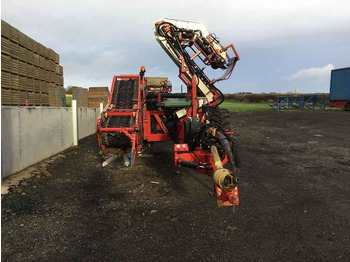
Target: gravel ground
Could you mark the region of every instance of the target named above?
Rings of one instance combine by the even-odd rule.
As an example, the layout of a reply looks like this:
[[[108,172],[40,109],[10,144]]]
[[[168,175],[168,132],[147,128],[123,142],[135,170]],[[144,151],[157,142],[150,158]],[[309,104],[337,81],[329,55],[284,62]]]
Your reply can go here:
[[[52,176],[39,175],[23,183],[2,198],[2,261],[9,261],[318,261],[350,261],[350,113],[341,111],[260,112],[232,114],[232,122],[235,128],[243,166],[240,178],[240,205],[234,214],[232,208],[217,207],[212,192],[212,185],[207,177],[188,170],[174,167],[172,154],[164,144],[155,146],[153,157],[138,158],[136,166],[132,168],[124,167],[120,159],[106,168],[101,167],[102,159],[94,135],[82,140],[79,146],[63,152],[64,158],[57,158],[47,167]]]

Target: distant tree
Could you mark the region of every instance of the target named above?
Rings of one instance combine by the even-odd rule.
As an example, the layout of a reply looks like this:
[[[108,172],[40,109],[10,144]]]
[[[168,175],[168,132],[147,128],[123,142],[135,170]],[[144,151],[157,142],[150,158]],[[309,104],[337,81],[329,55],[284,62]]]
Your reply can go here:
[[[65,89],[65,94],[72,94],[72,90],[73,86],[71,85],[70,85],[66,88]]]

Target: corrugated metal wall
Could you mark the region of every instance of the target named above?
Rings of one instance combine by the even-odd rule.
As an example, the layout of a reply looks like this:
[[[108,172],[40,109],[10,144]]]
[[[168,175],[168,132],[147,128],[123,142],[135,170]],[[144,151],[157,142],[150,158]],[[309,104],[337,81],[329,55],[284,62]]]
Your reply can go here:
[[[331,75],[330,100],[331,101],[343,101],[350,100],[350,67],[347,68],[344,68],[332,70]]]

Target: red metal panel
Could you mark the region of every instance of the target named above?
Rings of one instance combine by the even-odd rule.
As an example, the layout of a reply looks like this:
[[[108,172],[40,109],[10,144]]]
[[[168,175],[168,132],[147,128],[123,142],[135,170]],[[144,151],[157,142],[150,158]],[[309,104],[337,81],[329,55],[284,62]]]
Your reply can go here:
[[[154,116],[158,124],[161,128],[165,134],[169,134],[167,129],[162,121],[159,116],[159,114],[154,114]]]
[[[135,114],[136,116],[136,112],[107,112],[106,111],[105,116],[128,116],[133,115]]]
[[[171,137],[169,136],[166,128],[159,117],[160,115],[164,115],[166,113],[162,111],[149,111],[148,112],[146,108],[144,108],[143,131],[143,139],[149,142],[164,141],[170,141]],[[160,128],[163,130],[164,134],[154,133],[152,133],[151,128],[151,117],[154,116]]]
[[[344,108],[346,108],[347,103],[350,107],[350,100],[348,101],[331,101],[330,104],[331,107]]]
[[[122,132],[123,130],[126,131],[135,131],[134,127],[127,127],[129,128],[121,127],[118,128],[116,127],[111,128],[101,127],[100,130],[100,132]]]
[[[169,135],[165,134],[151,134],[150,136],[149,134],[147,141],[150,142],[156,142],[167,141],[171,141],[171,139]]]
[[[114,76],[112,82],[111,87],[111,91],[109,95],[109,100],[107,101],[109,101],[108,105],[106,105],[105,109],[104,109],[105,111],[108,107],[110,103],[111,104],[112,97],[114,90],[115,83],[117,80],[116,76]]]

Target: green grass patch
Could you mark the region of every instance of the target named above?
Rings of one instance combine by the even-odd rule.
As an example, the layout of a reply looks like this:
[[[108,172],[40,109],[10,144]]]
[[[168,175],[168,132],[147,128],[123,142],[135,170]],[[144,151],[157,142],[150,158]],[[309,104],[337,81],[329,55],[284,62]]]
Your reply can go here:
[[[264,103],[250,103],[242,102],[224,101],[220,106],[221,108],[225,108],[229,110],[231,112],[243,112],[256,111],[273,110],[268,104]]]
[[[67,107],[71,107],[72,100],[72,96],[70,95],[66,95],[65,99],[66,97],[66,105]]]

